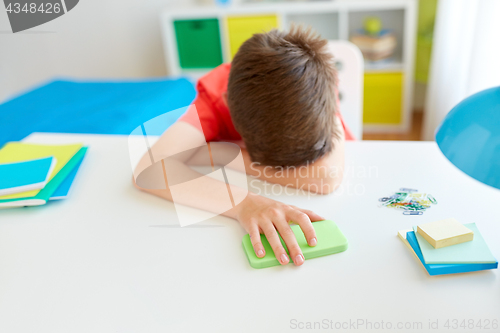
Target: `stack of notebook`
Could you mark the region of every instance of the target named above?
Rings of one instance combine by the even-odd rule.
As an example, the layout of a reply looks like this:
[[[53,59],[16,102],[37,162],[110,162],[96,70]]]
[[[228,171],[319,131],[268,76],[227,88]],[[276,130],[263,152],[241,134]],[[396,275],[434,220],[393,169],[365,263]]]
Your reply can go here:
[[[498,268],[498,262],[491,252],[475,223],[471,223],[462,225],[473,234],[473,240],[463,239],[461,243],[449,245],[445,243],[443,247],[440,247],[420,228],[416,226],[411,230],[399,231],[398,236],[416,256],[426,270],[431,275],[439,275],[470,272],[493,269]],[[443,240],[448,242],[451,238]],[[426,238],[432,242],[430,243]]]
[[[19,142],[10,142],[0,149],[0,208],[43,205],[50,200],[58,200],[66,198],[82,161],[87,150],[82,144],[60,145],[49,145],[31,144]]]

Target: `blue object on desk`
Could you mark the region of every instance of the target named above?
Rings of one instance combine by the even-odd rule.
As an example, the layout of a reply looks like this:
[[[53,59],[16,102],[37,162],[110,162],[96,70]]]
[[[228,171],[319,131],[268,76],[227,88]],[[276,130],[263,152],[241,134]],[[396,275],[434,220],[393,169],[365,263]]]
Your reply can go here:
[[[55,167],[56,161],[53,156],[43,158],[25,161],[21,161],[10,163],[4,163],[0,164],[0,195],[5,195],[41,189],[46,185],[54,167]]]
[[[406,238],[408,242],[429,274],[430,276],[449,274],[470,272],[483,270],[496,269],[498,266],[498,262],[494,263],[478,264],[426,264],[423,257],[417,240],[414,232],[411,231],[406,233]]]
[[[73,169],[64,180],[57,188],[54,193],[50,196],[49,200],[60,200],[65,199],[67,198],[72,185],[80,167],[84,158],[84,155],[81,160],[77,163]]]
[[[168,79],[163,78],[150,80],[121,81],[83,82],[64,80],[55,80],[6,102],[0,105],[0,146],[9,141],[17,141],[34,132],[54,132],[104,134],[119,134],[128,135],[138,126],[155,117],[176,109],[188,106],[194,100],[196,93],[193,83],[186,78]],[[159,135],[177,119],[172,119],[171,123],[149,135]]]
[[[500,86],[482,91],[471,96],[462,101],[450,111],[436,132],[435,139],[443,154],[458,168],[470,176],[481,182],[496,188],[500,190]]]

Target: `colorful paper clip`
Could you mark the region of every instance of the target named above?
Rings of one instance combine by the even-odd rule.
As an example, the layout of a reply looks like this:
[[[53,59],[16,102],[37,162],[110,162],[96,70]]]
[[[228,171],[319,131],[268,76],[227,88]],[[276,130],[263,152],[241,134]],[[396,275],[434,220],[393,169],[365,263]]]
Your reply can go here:
[[[418,191],[417,189],[405,188],[400,188],[400,191],[409,192],[418,192]]]
[[[403,215],[423,215],[423,212],[421,211],[405,211],[404,210]]]
[[[431,194],[427,195],[428,200],[432,203],[435,204],[437,204],[437,200],[431,195],[429,195]]]
[[[437,204],[437,200],[431,195],[426,193],[417,193],[415,189],[404,188],[400,188],[400,192],[396,192],[390,196],[380,198],[381,205],[379,207],[383,206],[398,209],[404,210],[403,215],[423,215],[423,212],[430,208],[432,204]]]

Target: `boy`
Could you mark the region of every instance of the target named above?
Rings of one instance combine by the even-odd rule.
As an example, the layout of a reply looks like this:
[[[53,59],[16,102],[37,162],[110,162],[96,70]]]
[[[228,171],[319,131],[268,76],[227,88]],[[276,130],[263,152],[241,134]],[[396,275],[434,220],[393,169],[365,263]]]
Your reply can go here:
[[[168,166],[181,172],[195,174],[187,165],[192,163],[196,148],[212,141],[239,141],[247,173],[273,183],[305,189],[312,192],[323,194],[330,193],[338,187],[342,179],[344,162],[344,139],[355,139],[346,127],[338,110],[336,71],[325,41],[312,32],[298,27],[287,33],[274,30],[264,34],[255,34],[240,47],[231,64],[223,64],[200,79],[197,85],[198,95],[192,108],[164,133],[151,149],[167,156],[178,154],[184,156]],[[310,246],[316,246],[317,240],[311,222],[325,219],[313,212],[284,204],[252,193],[247,193],[236,187],[230,187],[233,194],[246,196],[242,202],[222,214],[237,219],[250,236],[257,257],[262,257],[266,254],[260,240],[260,233],[265,234],[277,259],[284,265],[290,260],[279,239],[278,232],[287,246],[291,258],[296,265],[303,265],[304,258],[288,223],[292,221],[300,226]],[[221,199],[207,190],[217,183],[216,179],[205,179],[197,191],[186,191],[186,198],[198,208],[213,212]],[[173,200],[168,185],[165,189],[141,189],[169,200]],[[303,166],[308,171],[283,175],[283,168],[269,168]]]

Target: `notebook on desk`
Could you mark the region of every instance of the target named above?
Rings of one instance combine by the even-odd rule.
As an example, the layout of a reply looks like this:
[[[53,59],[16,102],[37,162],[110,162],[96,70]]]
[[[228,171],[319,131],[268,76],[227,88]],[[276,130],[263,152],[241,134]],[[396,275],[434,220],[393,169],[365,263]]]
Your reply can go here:
[[[66,199],[68,196],[72,186],[74,182],[81,165],[83,160],[83,156],[82,158],[75,166],[68,175],[63,181],[57,188],[52,195],[51,195],[49,200],[52,201]]]
[[[420,247],[424,260],[426,264],[452,264],[459,263],[463,264],[468,263],[493,263],[497,262],[496,259],[491,252],[487,244],[483,238],[475,223],[471,223],[463,225],[474,232],[474,239],[471,241],[446,247],[436,249],[417,232],[417,227],[414,227],[414,233]]]
[[[46,185],[53,170],[56,164],[56,158],[52,156],[44,158],[0,164],[0,196],[41,189]]]
[[[431,276],[438,275],[461,273],[493,269],[496,269],[498,266],[498,262],[490,263],[475,263],[469,264],[465,263],[449,264],[426,264],[420,250],[419,244],[416,238],[414,231],[405,231],[407,232],[400,231],[399,235],[402,241],[406,241],[409,247],[418,258],[423,266]],[[405,240],[404,238],[405,236],[403,234],[407,235]]]
[[[28,191],[6,195],[0,197],[0,208],[30,206],[42,205],[46,203],[81,161],[86,152],[87,148],[80,144],[64,145],[42,145],[13,142],[5,145],[0,151],[0,161],[18,161],[32,157],[39,157],[49,155],[55,156],[57,161],[46,185],[41,189]]]

